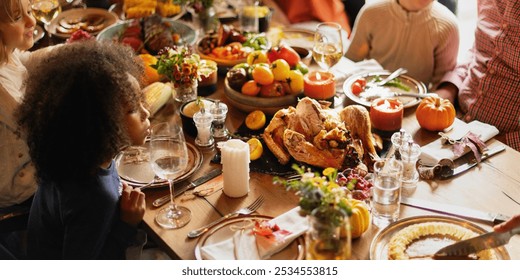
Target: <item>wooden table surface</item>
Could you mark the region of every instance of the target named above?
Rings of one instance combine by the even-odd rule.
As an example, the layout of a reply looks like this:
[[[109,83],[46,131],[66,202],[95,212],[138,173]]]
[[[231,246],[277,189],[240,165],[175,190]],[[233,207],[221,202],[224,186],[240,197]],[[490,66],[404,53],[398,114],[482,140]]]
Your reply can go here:
[[[176,202],[192,210],[192,221],[181,229],[169,230],[163,229],[154,222],[154,217],[158,209],[151,205],[153,200],[169,192],[166,188],[147,190],[147,209],[144,220],[145,226],[151,237],[174,259],[195,259],[195,249],[198,239],[189,239],[186,234],[191,230],[209,223],[228,213],[247,205],[261,194],[266,197],[266,201],[257,212],[262,215],[277,216],[296,206],[299,199],[292,192],[288,192],[282,187],[272,183],[273,176],[261,173],[250,172],[250,193],[242,198],[230,198],[220,191],[208,197],[184,201],[177,197]],[[450,180],[436,181],[419,181],[416,191],[412,194],[402,194],[411,197],[487,211],[498,212],[509,216],[520,213],[520,206],[502,192],[504,192],[520,202],[520,174],[517,166],[520,161],[520,153],[508,147],[506,151],[489,159],[467,172]],[[410,108],[405,111],[403,127],[413,135],[414,141],[421,145],[431,142],[437,138],[437,134],[421,130],[415,118],[414,108]],[[242,124],[247,114],[232,107],[224,95],[223,77],[219,76],[218,90],[207,98],[219,99],[228,105],[229,111],[226,123],[229,130],[234,131]],[[352,242],[352,259],[370,259],[369,250],[371,242],[379,229],[372,224],[368,231]],[[178,185],[187,184],[192,180],[204,175],[207,171],[222,166],[209,162],[215,153],[214,149],[202,150],[204,157],[202,167],[190,178]],[[178,105],[171,101],[152,119],[152,123],[172,118],[176,120],[175,109]],[[402,205],[400,219],[421,215],[443,215]],[[514,236],[506,247],[512,259],[520,259],[520,236]],[[201,186],[222,186],[222,174]],[[471,221],[486,230],[490,230],[493,225]],[[340,97],[341,102],[335,106],[339,109],[348,105],[348,101]],[[491,139],[487,144],[491,147],[502,143]],[[187,136],[188,142],[194,140]]]
[[[181,201],[180,196],[175,200],[178,204],[188,207],[192,212],[192,220],[185,227],[173,230],[163,229],[155,223],[154,218],[159,209],[151,205],[154,200],[169,193],[166,187],[145,190],[147,207],[144,219],[144,227],[155,242],[174,259],[195,259],[194,250],[198,239],[187,239],[187,233],[191,230],[207,224],[226,214],[249,204],[261,194],[267,199],[257,212],[262,215],[277,216],[297,206],[298,197],[279,186],[272,184],[272,175],[250,172],[250,193],[242,198],[229,198],[220,191],[207,197]],[[520,202],[520,153],[508,147],[506,151],[489,159],[467,172],[450,180],[434,181],[419,181],[416,191],[412,194],[403,195],[437,202],[461,206],[485,211],[496,212],[510,216],[520,213],[520,206],[511,199]],[[413,135],[414,141],[422,146],[438,138],[437,134],[421,130],[415,118],[415,107],[406,109],[402,128]],[[229,108],[226,126],[231,132],[235,131],[243,122],[247,114],[233,108],[224,95],[224,77],[219,75],[218,90],[207,98],[222,100]],[[372,224],[366,233],[352,242],[352,259],[369,259],[369,247],[379,229]],[[177,185],[182,186],[212,170],[222,166],[209,161],[215,154],[215,148],[200,150],[203,154],[203,164],[193,175]],[[178,104],[172,100],[151,119],[152,123],[169,120],[181,123],[178,114]],[[402,205],[399,219],[422,215],[442,215]],[[520,259],[520,236],[513,237],[505,247],[508,251],[511,259]],[[33,50],[50,45],[61,43],[64,41],[56,37],[49,38],[47,35],[34,46]],[[202,187],[222,186],[222,175],[205,183]],[[336,101],[336,109],[349,105],[349,101],[343,96]],[[491,230],[492,225],[471,221],[486,230]],[[487,142],[488,146],[501,145],[499,141],[493,139]],[[187,141],[193,143],[193,139],[187,136]]]

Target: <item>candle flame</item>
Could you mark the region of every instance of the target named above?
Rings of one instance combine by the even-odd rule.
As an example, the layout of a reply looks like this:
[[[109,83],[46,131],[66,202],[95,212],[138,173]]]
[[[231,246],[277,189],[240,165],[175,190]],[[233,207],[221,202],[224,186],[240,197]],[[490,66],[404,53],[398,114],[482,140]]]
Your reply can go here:
[[[389,101],[385,99],[384,102],[384,108],[390,108],[388,109],[392,108],[390,102]]]
[[[321,80],[321,76],[319,72],[316,72],[316,78],[317,80]]]

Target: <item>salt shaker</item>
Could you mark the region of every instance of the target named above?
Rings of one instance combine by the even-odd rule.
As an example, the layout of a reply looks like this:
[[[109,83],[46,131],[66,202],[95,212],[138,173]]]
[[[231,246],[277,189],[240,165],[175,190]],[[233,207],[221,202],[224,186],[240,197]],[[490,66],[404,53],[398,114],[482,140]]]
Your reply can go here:
[[[205,112],[205,108],[201,108],[199,112],[195,113],[193,120],[197,129],[197,136],[195,140],[195,144],[202,147],[206,147],[214,144],[214,140],[211,134],[211,128],[213,117],[210,113]]]
[[[399,132],[395,132],[391,137],[392,146],[390,148],[386,156],[388,158],[394,157],[398,160],[400,160],[401,159],[400,150],[399,150],[402,145],[406,143],[411,139],[411,135],[407,133],[404,129],[400,129],[400,131]]]
[[[421,153],[420,145],[416,144],[411,140],[407,141],[409,142],[402,144],[399,150],[403,167],[403,171],[401,179],[402,183],[402,188],[403,192],[411,193],[415,190],[417,183],[419,179],[419,173],[416,167],[416,163]]]
[[[227,129],[225,125],[226,117],[228,110],[228,108],[226,104],[217,100],[210,106],[210,112],[213,116],[212,131],[212,136],[218,140],[224,140],[228,138],[229,134]]]

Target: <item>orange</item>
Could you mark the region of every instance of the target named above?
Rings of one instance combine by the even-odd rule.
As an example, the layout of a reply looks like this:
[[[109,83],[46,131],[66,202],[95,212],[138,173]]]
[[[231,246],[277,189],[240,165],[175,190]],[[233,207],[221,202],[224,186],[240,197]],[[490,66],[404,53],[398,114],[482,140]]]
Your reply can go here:
[[[149,54],[141,54],[138,56],[142,59],[145,66],[145,81],[148,85],[155,82],[160,81],[160,76],[157,72],[157,70],[152,67],[151,66],[151,65],[155,65],[157,62],[157,58]]]
[[[248,145],[249,145],[250,155],[250,160],[254,161],[255,160],[261,157],[261,156],[263,152],[263,147],[259,139],[255,138],[251,138],[251,139],[247,141]]]
[[[251,96],[255,96],[259,94],[261,89],[261,88],[254,80],[250,80],[245,83],[244,84],[241,89],[242,94]]]
[[[252,130],[258,130],[264,127],[264,126],[266,122],[266,116],[263,112],[259,110],[255,110],[247,115],[245,122],[246,127]]]
[[[273,83],[274,79],[274,77],[273,73],[267,64],[263,63],[257,63],[259,64],[255,64],[252,73],[253,80],[262,85],[268,85]]]

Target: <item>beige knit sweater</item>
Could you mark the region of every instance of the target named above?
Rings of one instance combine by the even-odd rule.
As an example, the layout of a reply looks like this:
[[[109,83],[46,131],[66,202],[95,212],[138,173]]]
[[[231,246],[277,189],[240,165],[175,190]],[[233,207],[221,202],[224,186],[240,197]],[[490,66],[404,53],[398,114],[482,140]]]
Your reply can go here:
[[[446,72],[451,70],[456,66],[459,43],[459,37],[457,19],[447,8],[435,1],[420,11],[414,12],[405,11],[395,0],[383,0],[365,5],[361,10],[355,23],[350,45],[345,57],[355,61],[360,61],[364,59],[375,59],[386,69],[392,71],[404,66],[408,71],[408,75],[423,82],[430,87],[435,86]]]

